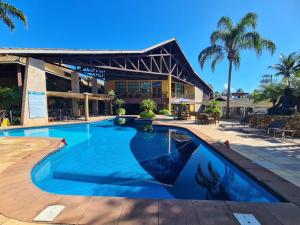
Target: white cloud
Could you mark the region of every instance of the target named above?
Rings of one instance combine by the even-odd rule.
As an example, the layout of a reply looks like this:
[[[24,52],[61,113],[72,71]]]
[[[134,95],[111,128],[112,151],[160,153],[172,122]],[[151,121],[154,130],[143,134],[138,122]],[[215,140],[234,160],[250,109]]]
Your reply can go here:
[[[228,86],[226,82],[223,86],[226,91]],[[235,88],[231,87],[231,92],[235,90]]]

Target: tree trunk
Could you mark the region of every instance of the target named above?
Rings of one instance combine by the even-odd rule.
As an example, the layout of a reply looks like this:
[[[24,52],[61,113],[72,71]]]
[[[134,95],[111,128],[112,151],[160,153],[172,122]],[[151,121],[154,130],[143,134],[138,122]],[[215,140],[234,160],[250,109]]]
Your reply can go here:
[[[227,96],[227,100],[226,115],[226,119],[229,119],[230,115],[230,107],[229,109],[230,103],[229,105],[230,101],[230,97],[231,83],[232,66],[232,60],[229,59],[229,70],[228,77]]]

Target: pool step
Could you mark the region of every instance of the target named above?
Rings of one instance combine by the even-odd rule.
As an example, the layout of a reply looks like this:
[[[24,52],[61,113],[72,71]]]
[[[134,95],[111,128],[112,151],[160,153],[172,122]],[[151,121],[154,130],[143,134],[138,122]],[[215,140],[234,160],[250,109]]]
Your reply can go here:
[[[135,186],[156,186],[161,184],[159,183],[153,179],[154,180],[148,180],[135,178],[135,179],[121,177],[111,176],[110,177],[95,175],[91,175],[75,173],[63,172],[53,172],[53,178],[56,179],[66,180],[82,182],[91,183],[107,184],[114,185]]]

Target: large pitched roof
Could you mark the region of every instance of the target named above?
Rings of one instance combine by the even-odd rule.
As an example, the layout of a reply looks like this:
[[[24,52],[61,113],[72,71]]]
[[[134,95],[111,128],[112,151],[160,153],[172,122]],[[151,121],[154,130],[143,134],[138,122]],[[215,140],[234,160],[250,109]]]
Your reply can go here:
[[[42,59],[49,63],[73,65],[76,66],[84,66],[84,69],[81,68],[81,72],[85,72],[88,67],[92,65],[100,69],[115,69],[124,70],[125,66],[120,63],[123,59],[119,59],[122,57],[142,57],[152,55],[148,65],[146,59],[141,58],[146,71],[147,69],[151,72],[164,74],[162,73],[170,72],[172,66],[171,57],[170,55],[170,62],[166,62],[163,58],[166,67],[169,71],[161,71],[165,68],[157,69],[159,71],[151,71],[149,69],[150,61],[154,60],[159,50],[162,55],[169,52],[169,48],[176,57],[174,63],[178,63],[179,70],[182,69],[187,75],[177,72],[177,75],[184,75],[184,79],[187,79],[186,76],[191,76],[200,82],[209,89],[213,90],[196,72],[192,67],[184,53],[175,38],[174,38],[141,50],[110,50],[64,49],[35,48],[0,48],[0,54],[5,55],[15,55]],[[114,57],[113,62],[117,64],[113,67],[109,68],[105,58],[109,59]],[[131,65],[135,68],[136,63],[132,60],[129,65]],[[81,60],[81,64],[77,62]]]

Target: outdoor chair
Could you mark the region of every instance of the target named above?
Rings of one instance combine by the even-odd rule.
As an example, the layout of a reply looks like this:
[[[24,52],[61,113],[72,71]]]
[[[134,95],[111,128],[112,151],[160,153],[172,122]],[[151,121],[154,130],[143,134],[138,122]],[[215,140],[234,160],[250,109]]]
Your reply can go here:
[[[207,124],[214,123],[214,117],[212,117],[208,114],[204,113],[198,113],[200,114],[196,114],[195,119],[195,123],[200,124]]]
[[[247,138],[249,134],[266,134],[268,135],[273,134],[273,136],[276,136],[276,134],[281,134],[281,137],[284,138],[289,134],[293,139],[293,137],[296,131],[295,130],[285,129],[284,128],[287,122],[286,120],[274,120],[274,121],[270,123],[268,127],[264,128],[263,128],[260,126],[259,126],[255,128],[242,128],[239,130],[247,134]]]
[[[219,125],[220,127],[224,129],[227,128],[233,128],[248,127],[250,122],[251,116],[247,115],[248,116],[244,116],[239,122],[231,123],[223,123]]]
[[[179,118],[181,120],[189,120],[191,117],[188,111],[184,111],[180,113]]]

